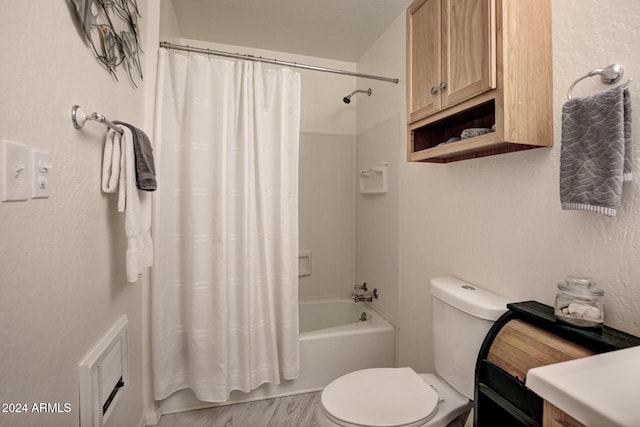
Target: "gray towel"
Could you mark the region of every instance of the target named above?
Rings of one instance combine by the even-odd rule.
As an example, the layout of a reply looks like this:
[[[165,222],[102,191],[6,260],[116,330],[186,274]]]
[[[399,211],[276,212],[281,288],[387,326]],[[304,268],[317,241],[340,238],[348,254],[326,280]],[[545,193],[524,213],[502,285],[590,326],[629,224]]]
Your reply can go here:
[[[153,154],[153,149],[148,137],[143,131],[128,123],[116,121],[115,124],[127,126],[131,130],[133,137],[133,144],[135,160],[136,181],[136,185],[138,189],[146,191],[155,191],[157,187]]]
[[[594,212],[610,216],[615,216],[621,200],[623,182],[632,180],[633,162],[631,124],[631,104],[629,91],[625,85],[620,85],[613,88],[593,95],[571,99],[564,104],[562,118],[562,138],[560,176],[560,196],[562,208],[566,210],[580,210]]]

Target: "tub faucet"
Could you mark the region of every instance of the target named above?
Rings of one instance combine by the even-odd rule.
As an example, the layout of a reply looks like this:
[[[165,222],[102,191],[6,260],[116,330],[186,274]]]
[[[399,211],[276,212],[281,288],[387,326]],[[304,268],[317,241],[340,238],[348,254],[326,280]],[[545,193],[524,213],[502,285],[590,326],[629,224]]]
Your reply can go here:
[[[375,288],[372,292],[368,292],[366,288],[366,283],[364,283],[363,286],[365,288],[365,292],[364,293],[360,293],[354,292],[354,294],[352,294],[352,298],[356,303],[359,302],[372,302],[374,298],[377,299],[379,298],[379,294],[377,288]]]
[[[367,284],[366,282],[362,282],[364,283],[360,286],[356,285],[354,285],[354,290],[363,290],[365,292],[369,291],[368,290]]]
[[[357,294],[353,295],[354,302],[372,302],[373,300],[373,296],[369,295],[360,294]]]

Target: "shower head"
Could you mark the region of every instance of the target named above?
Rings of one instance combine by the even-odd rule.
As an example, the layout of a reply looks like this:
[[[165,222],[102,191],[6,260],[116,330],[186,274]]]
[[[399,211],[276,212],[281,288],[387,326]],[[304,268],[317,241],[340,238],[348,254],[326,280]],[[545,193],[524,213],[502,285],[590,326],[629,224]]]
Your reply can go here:
[[[343,102],[346,104],[348,104],[351,102],[351,98],[354,94],[359,93],[367,93],[370,97],[372,93],[372,89],[370,88],[367,90],[356,90],[354,91],[350,94],[343,98]]]

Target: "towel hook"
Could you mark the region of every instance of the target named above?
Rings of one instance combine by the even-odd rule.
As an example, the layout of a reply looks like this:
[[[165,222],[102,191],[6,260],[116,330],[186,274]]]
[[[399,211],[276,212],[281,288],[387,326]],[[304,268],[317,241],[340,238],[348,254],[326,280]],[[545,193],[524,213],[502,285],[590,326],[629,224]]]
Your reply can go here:
[[[575,80],[569,88],[568,90],[567,97],[568,99],[572,99],[572,91],[576,84],[584,79],[597,75],[601,75],[601,81],[606,84],[613,84],[619,81],[622,77],[624,73],[624,68],[619,64],[612,64],[602,68],[595,69],[583,76]],[[627,84],[632,80],[630,78]]]
[[[91,113],[90,115],[86,115],[82,109],[79,105],[74,105],[71,110],[71,116],[73,125],[77,130],[83,127],[87,120],[92,120],[100,122],[104,124],[111,129],[123,135],[123,130],[119,127],[108,120],[102,115],[95,112]]]

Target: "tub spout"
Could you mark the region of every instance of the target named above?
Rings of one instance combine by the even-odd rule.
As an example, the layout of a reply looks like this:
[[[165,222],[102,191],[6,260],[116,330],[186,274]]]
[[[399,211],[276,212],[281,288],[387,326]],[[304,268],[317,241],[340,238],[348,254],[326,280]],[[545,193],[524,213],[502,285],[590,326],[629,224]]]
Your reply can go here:
[[[359,302],[372,302],[374,298],[377,299],[379,298],[379,294],[377,288],[372,291],[374,292],[369,292],[359,293],[355,292],[352,294],[352,298],[356,303]],[[366,287],[366,282],[365,285]]]
[[[371,295],[357,294],[355,295],[353,295],[354,302],[371,302],[373,301],[373,297]]]

